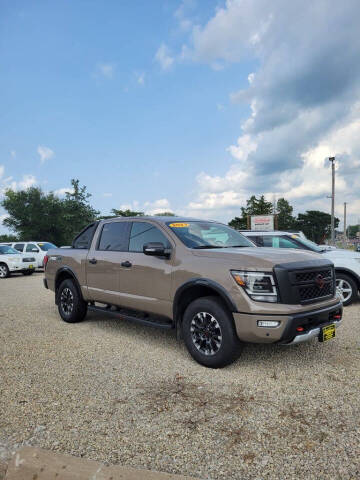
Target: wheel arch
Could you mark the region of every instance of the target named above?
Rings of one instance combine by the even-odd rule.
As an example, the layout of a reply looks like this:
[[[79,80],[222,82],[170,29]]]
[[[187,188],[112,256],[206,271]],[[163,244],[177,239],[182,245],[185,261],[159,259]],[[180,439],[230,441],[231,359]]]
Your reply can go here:
[[[73,271],[70,267],[64,266],[57,271],[55,279],[55,303],[58,304],[58,290],[60,285],[64,280],[69,279],[73,280],[78,291],[82,298],[82,294],[80,285],[75,273]]]
[[[354,272],[351,270],[344,267],[335,267],[335,277],[337,273],[342,273],[350,277],[354,281],[358,288],[359,291],[360,289],[360,276],[359,276]]]
[[[173,317],[176,329],[181,323],[183,314],[188,305],[195,299],[208,296],[214,296],[221,299],[230,312],[236,312],[237,308],[234,302],[226,290],[218,283],[212,280],[204,278],[196,278],[188,281],[181,285],[177,290],[174,297],[173,308]]]

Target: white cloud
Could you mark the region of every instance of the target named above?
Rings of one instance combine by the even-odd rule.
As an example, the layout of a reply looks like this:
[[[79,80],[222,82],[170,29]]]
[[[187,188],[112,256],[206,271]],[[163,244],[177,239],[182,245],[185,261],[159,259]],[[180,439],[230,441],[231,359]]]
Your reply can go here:
[[[67,193],[73,193],[74,191],[72,187],[64,187],[59,189],[58,189],[54,191],[54,194],[60,197],[66,196],[64,195]]]
[[[15,150],[11,150],[10,153],[11,156],[14,160],[16,157],[16,151]]]
[[[145,73],[143,72],[136,74],[137,82],[140,85],[144,85],[145,83]]]
[[[39,154],[41,164],[45,163],[47,160],[51,159],[54,155],[54,151],[50,149],[51,148],[45,146],[39,145],[37,149],[37,153]]]
[[[158,49],[155,55],[155,59],[159,64],[161,68],[165,71],[170,69],[174,62],[174,57],[171,56],[169,48],[164,44],[162,44]]]
[[[23,175],[21,181],[15,181],[12,176],[2,178],[4,174],[5,170],[3,166],[0,166],[0,196],[3,195],[9,189],[16,191],[21,190],[25,190],[31,187],[36,185],[38,183],[34,175],[28,174]]]
[[[104,194],[103,192],[103,197],[112,197],[113,195],[114,194],[105,192]]]
[[[95,73],[92,74],[92,76],[98,79],[100,78],[109,79],[109,80],[113,78],[115,74],[116,65],[113,63],[97,63]]]
[[[247,87],[229,94],[234,105],[241,104],[249,106],[249,115],[242,125],[237,142],[226,149],[235,160],[224,175],[213,175],[203,172],[196,177],[196,191],[198,195],[186,208],[193,212],[213,212],[225,219],[240,213],[240,208],[252,194],[284,196],[290,200],[298,212],[315,207],[329,212],[330,206],[331,177],[327,157],[335,155],[337,159],[336,190],[336,213],[342,215],[343,201],[348,201],[348,211],[354,221],[359,203],[360,179],[360,106],[355,102],[360,96],[360,65],[358,61],[360,42],[357,23],[352,20],[360,16],[360,3],[355,0],[348,0],[344,5],[326,1],[305,3],[300,0],[269,2],[265,0],[226,0],[224,6],[216,9],[213,16],[203,25],[193,25],[188,41],[181,49],[180,58],[208,64],[210,68],[221,69],[232,63],[257,64],[257,69],[248,74]],[[332,36],[328,35],[329,30],[337,33]],[[242,75],[238,82],[244,84]]]

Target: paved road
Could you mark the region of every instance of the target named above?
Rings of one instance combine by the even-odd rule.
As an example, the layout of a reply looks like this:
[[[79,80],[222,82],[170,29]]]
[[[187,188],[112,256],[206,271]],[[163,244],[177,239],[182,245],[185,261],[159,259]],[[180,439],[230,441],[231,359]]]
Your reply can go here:
[[[289,347],[247,345],[240,359],[233,365],[222,370],[210,370],[196,364],[170,331],[160,331],[92,313],[81,324],[69,325],[61,321],[53,301],[53,294],[42,287],[42,274],[37,273],[31,277],[17,276],[0,281],[0,461],[5,462],[13,450],[21,445],[32,445],[106,462],[190,475],[206,479],[360,479],[359,455],[360,449],[359,426],[360,304],[345,308],[344,325],[338,330],[337,338],[321,345],[317,342]]]

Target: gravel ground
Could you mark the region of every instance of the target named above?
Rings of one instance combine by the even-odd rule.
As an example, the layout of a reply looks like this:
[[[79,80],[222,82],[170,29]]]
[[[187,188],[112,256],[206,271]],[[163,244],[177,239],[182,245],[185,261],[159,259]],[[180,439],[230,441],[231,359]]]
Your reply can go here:
[[[360,303],[345,308],[344,323],[334,340],[320,345],[317,341],[292,347],[248,345],[236,364],[221,370],[209,370],[195,363],[171,331],[161,331],[93,313],[81,324],[67,325],[59,318],[52,293],[42,287],[42,273],[29,277],[19,276],[0,281],[0,462],[6,463],[14,449],[22,445],[31,445],[104,462],[190,475],[204,479],[360,479],[359,386],[360,344],[359,339]]]

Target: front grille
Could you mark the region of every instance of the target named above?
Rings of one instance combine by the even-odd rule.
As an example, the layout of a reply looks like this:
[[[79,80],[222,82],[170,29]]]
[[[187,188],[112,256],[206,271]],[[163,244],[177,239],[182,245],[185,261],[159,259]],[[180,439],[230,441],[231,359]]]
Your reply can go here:
[[[275,266],[274,269],[279,289],[281,303],[290,304],[309,304],[314,303],[328,299],[335,295],[335,279],[334,266],[327,260],[323,259],[320,259],[309,262],[309,261],[294,262]]]
[[[291,272],[290,276],[292,283],[298,291],[299,299],[300,303],[310,303],[319,299],[333,296],[335,292],[334,279],[334,272],[332,267],[319,269],[320,268]]]
[[[331,278],[332,276],[332,270],[330,269],[325,269],[327,270],[306,271],[304,273],[304,271],[296,273],[296,282],[306,282],[310,281],[315,280],[318,275],[320,275],[324,278]]]
[[[323,288],[319,288],[319,287],[315,285],[303,286],[299,287],[299,291],[300,297],[301,302],[304,302],[318,298],[331,295],[333,294],[333,288],[332,283],[326,283]]]

